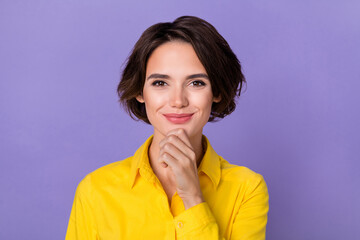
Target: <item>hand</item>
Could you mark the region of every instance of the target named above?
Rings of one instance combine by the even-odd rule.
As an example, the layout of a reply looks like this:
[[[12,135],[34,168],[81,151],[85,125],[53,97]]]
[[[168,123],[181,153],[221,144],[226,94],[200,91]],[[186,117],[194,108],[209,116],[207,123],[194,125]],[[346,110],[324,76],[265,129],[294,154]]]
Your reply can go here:
[[[159,161],[164,168],[168,168],[172,172],[173,178],[175,181],[177,193],[183,201],[186,210],[187,209],[204,201],[200,186],[195,152],[191,145],[188,137],[183,129],[176,129],[169,132],[165,138],[160,143],[160,148]]]

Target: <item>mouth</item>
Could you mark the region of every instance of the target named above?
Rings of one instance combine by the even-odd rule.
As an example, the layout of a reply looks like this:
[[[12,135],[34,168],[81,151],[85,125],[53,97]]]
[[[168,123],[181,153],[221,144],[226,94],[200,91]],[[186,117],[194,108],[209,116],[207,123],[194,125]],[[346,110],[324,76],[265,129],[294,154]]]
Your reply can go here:
[[[189,114],[163,114],[166,119],[172,123],[177,124],[183,124],[187,122],[192,118],[193,114],[193,113]]]

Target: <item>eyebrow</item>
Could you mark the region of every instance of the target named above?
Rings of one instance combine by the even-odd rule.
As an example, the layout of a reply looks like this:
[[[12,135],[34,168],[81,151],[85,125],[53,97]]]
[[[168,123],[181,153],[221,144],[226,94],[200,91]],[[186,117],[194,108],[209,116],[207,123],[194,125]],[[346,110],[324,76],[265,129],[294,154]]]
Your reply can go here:
[[[153,78],[160,79],[170,79],[170,76],[165,74],[161,74],[156,73],[152,74],[146,79],[148,80]],[[208,75],[206,74],[201,73],[197,74],[193,74],[186,77],[187,81],[189,79],[199,78],[202,78],[209,79]]]

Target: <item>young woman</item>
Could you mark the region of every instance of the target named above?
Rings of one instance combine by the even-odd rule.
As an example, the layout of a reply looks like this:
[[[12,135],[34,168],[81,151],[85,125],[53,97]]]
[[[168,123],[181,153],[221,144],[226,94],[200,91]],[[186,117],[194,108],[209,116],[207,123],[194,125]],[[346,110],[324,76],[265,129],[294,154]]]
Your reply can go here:
[[[208,140],[202,133],[205,124],[217,118],[222,118],[231,113],[235,108],[234,98],[240,94],[244,79],[239,62],[227,43],[214,27],[205,21],[196,17],[185,16],[177,19],[173,22],[155,24],[145,31],[136,44],[124,70],[118,89],[120,100],[133,118],[140,119],[153,126],[154,132],[136,152],[132,157],[105,166],[87,175],[80,183],[77,189],[69,222],[66,239],[207,239],[265,239],[268,207],[268,192],[262,176],[246,168],[230,164],[215,152]]]

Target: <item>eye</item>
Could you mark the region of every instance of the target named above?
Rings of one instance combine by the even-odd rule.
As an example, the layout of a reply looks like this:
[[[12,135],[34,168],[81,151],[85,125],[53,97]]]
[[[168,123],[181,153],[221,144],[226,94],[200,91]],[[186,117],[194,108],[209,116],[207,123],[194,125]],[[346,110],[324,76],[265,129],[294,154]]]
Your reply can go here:
[[[206,86],[205,85],[207,84],[203,81],[199,80],[194,80],[196,81],[192,81],[191,84],[192,85],[196,87]]]
[[[157,80],[153,82],[152,81],[152,86],[159,86],[159,87],[167,85],[167,83],[161,80]]]

